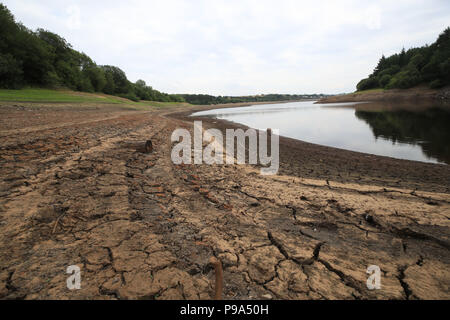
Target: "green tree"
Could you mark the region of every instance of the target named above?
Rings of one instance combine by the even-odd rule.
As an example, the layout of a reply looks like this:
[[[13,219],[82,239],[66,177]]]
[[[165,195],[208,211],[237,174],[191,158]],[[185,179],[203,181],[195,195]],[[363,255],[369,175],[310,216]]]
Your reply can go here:
[[[359,91],[366,90],[370,89],[377,88],[379,85],[378,81],[374,78],[369,77],[360,81],[357,86],[357,90]]]
[[[379,81],[380,86],[384,88],[388,85],[392,78],[391,75],[387,74],[386,74],[384,75],[383,75]]]
[[[129,82],[124,71],[123,71],[119,68],[114,66],[104,65],[106,66],[102,66],[103,71],[104,71],[107,78],[107,82],[109,85],[108,81],[113,81],[114,85],[107,89],[109,89],[114,88],[112,93],[123,94],[128,93],[131,87]]]
[[[101,92],[103,91],[105,87],[107,82],[105,72],[100,68],[94,65],[92,66],[88,66],[83,69],[83,73],[90,81],[95,92]]]
[[[9,54],[4,55],[0,54],[0,87],[12,89],[16,89],[21,87],[23,83],[23,72],[21,63],[15,59]]]
[[[409,88],[425,82],[434,88],[445,86],[450,84],[450,28],[446,28],[439,36],[435,43],[418,48],[412,48],[406,51],[404,47],[399,54],[395,54],[388,57],[382,56],[372,74],[366,79],[361,80],[357,85],[357,90],[362,90],[383,87],[391,89],[394,88]]]

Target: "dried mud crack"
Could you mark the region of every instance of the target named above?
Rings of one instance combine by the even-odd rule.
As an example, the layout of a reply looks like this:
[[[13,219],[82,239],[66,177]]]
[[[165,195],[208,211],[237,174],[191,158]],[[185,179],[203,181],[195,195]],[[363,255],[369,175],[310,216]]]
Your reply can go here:
[[[380,166],[363,155],[282,139],[280,149],[281,168],[278,176],[261,176],[254,166],[174,165],[171,160],[171,134],[175,128],[193,129],[192,122],[176,110],[129,111],[108,107],[2,106],[0,121],[0,299],[214,299],[214,271],[208,261],[213,256],[222,261],[224,278],[223,299],[450,299],[449,238],[450,200],[449,190],[450,172],[449,167],[377,158]],[[366,285],[368,265],[377,265],[382,269],[381,290],[369,290]],[[81,290],[67,289],[67,266],[76,265],[81,269]],[[224,129],[229,125],[205,120],[205,127],[214,126]],[[144,147],[147,140],[152,142],[152,149]]]

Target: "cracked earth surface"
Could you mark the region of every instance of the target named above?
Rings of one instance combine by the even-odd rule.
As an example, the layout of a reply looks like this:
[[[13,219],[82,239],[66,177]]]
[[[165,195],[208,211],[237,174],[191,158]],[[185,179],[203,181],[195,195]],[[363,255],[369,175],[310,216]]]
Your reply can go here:
[[[446,166],[425,167],[441,177],[431,182],[405,182],[395,185],[380,177],[372,184],[370,179],[357,180],[330,177],[324,180],[322,175],[294,173],[283,167],[278,176],[262,176],[255,166],[174,165],[170,159],[171,149],[170,136],[175,128],[193,129],[191,122],[169,116],[167,110],[135,111],[87,107],[78,109],[49,107],[3,106],[0,110],[0,299],[211,299],[214,295],[214,271],[208,264],[209,257],[216,256],[222,261],[224,269],[224,299],[450,299],[450,222],[449,170]],[[66,285],[66,267],[77,264],[81,269],[81,290],[69,291]],[[381,290],[367,290],[368,265],[378,265],[381,269]],[[151,139],[155,150],[150,154],[138,153],[134,146]]]

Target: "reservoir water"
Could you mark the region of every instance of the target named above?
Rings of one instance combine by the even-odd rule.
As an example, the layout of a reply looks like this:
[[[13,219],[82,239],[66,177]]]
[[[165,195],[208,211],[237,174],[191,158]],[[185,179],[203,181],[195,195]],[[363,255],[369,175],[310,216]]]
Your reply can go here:
[[[344,149],[389,157],[426,162],[450,164],[450,111],[448,107],[424,105],[411,105],[367,103],[314,104],[314,101],[259,105],[253,106],[211,110],[194,113],[195,116],[209,116],[234,122],[258,129],[279,129],[280,135],[312,143]]]

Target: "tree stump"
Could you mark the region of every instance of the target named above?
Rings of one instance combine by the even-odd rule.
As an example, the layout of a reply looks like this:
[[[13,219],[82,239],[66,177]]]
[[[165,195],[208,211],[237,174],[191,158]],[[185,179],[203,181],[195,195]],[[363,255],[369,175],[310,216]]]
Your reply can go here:
[[[145,151],[143,152],[148,154],[153,152],[153,144],[151,140],[147,140],[145,144],[144,150]]]
[[[147,140],[145,143],[141,142],[126,142],[122,143],[122,146],[129,149],[133,149],[137,151],[136,152],[148,154],[152,153],[154,151],[153,144],[151,140]]]

